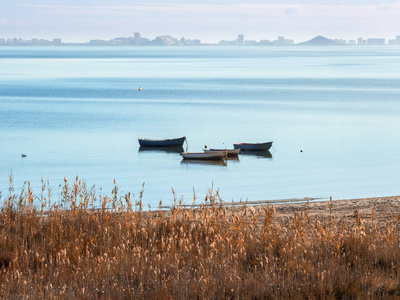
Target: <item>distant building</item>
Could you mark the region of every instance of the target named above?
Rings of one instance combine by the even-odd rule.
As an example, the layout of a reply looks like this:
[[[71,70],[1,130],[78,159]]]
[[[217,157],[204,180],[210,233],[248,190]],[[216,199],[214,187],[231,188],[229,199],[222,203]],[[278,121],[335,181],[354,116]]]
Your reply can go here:
[[[179,40],[168,35],[164,35],[166,36],[160,36],[156,37],[152,42],[151,40],[151,45],[158,46],[170,46],[177,45],[179,44]]]
[[[385,39],[383,38],[368,38],[367,41],[367,45],[385,45]]]
[[[237,41],[230,41],[222,40],[217,44],[220,46],[233,46],[237,45]]]
[[[49,45],[52,43],[49,41],[44,39],[40,39],[40,45]]]
[[[349,40],[348,43],[350,45],[356,45],[357,41],[356,43],[356,40]]]
[[[272,44],[270,40],[260,40],[259,45],[262,46],[268,46]]]
[[[285,45],[293,45],[294,44],[294,40],[289,39],[285,39],[284,43],[285,41]]]
[[[111,40],[112,44],[117,45],[127,46],[130,45],[132,38],[120,37],[118,37]]]
[[[294,43],[294,41],[289,39],[285,39],[283,36],[278,36],[278,39],[272,42],[272,44],[277,45],[293,45]]]
[[[243,46],[244,44],[244,36],[243,34],[239,34],[237,40],[237,45],[239,46]]]
[[[12,45],[17,45],[15,46],[20,45],[24,45],[25,43],[25,42],[22,38],[16,39],[18,38],[14,38],[12,41]]]
[[[362,38],[361,37],[357,39],[357,45],[365,45],[366,43],[366,41]]]
[[[201,45],[201,41],[199,40],[193,40],[187,39],[183,37],[179,40],[179,44],[176,45],[185,46],[196,46]]]
[[[244,40],[244,45],[248,46],[252,46],[257,44],[257,41],[253,40],[246,40],[245,42]]]
[[[135,32],[134,35],[134,39],[137,40],[141,39],[141,34],[137,32]]]
[[[400,45],[400,35],[395,36],[395,39],[388,40],[388,44],[391,45]]]
[[[61,45],[62,41],[60,38],[54,38],[53,40],[53,44],[56,45]]]
[[[341,44],[346,44],[346,40],[342,39],[334,39],[335,42]]]
[[[396,39],[389,40],[388,43],[390,45],[400,45],[400,35],[398,35],[394,38]]]
[[[180,42],[181,45],[188,45],[189,40],[183,37],[182,37],[179,42]]]
[[[96,39],[97,40],[90,40],[88,44],[88,45],[93,46],[104,46],[112,44],[108,41]]]

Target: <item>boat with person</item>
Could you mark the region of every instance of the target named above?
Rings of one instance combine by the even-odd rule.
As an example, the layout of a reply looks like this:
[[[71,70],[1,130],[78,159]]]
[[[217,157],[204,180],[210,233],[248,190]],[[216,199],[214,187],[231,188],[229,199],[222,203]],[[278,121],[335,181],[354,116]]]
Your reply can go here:
[[[222,151],[217,151],[197,152],[186,152],[180,153],[184,160],[185,159],[208,160],[212,160],[213,159],[217,160],[221,160],[227,157],[227,151],[225,150]]]
[[[237,143],[233,144],[234,148],[236,149],[240,149],[243,151],[262,151],[269,150],[272,146],[273,141],[270,142],[260,143]]]
[[[169,139],[144,139],[146,138],[140,139],[141,138],[138,139],[140,146],[147,147],[165,147],[180,146],[182,147],[186,139],[185,135],[184,137]]]

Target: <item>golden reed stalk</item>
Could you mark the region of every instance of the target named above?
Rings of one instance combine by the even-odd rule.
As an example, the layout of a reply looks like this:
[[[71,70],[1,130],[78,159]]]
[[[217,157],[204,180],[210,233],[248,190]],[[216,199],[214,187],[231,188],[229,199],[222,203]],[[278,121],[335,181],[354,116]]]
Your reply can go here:
[[[400,267],[399,219],[388,221],[388,227],[378,230],[374,219],[378,212],[371,212],[373,217],[368,222],[356,211],[353,223],[341,220],[310,218],[307,203],[303,210],[286,218],[279,218],[273,206],[249,206],[244,204],[239,208],[231,208],[225,205],[217,192],[209,191],[204,203],[199,208],[183,206],[174,194],[174,202],[171,210],[144,211],[142,203],[143,189],[137,201],[129,194],[120,196],[116,185],[111,196],[97,195],[94,189],[87,189],[86,184],[77,178],[71,185],[65,178],[59,203],[53,202],[50,186],[43,182],[41,194],[35,197],[29,183],[20,195],[15,194],[11,177],[9,195],[1,200],[0,223],[0,299],[217,299],[383,299],[400,297]],[[335,204],[331,201],[325,209],[331,211]]]

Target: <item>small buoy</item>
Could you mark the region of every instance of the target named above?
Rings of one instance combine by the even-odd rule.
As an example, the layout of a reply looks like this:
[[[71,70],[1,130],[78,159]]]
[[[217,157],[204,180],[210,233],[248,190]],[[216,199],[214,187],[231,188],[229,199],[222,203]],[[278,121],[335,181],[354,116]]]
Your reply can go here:
[[[26,157],[28,155],[24,154],[21,154],[21,157]]]
[[[300,150],[300,152],[303,152],[303,150]]]
[[[141,91],[141,87],[139,87],[138,90]]]

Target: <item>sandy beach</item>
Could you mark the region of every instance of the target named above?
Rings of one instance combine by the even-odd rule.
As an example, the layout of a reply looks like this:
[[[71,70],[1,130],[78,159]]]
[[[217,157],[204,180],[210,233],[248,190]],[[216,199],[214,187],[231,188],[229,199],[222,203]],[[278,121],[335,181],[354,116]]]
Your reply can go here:
[[[356,199],[333,200],[332,205],[330,201],[312,202],[309,203],[309,214],[310,218],[327,219],[331,213],[335,220],[339,221],[343,220],[347,222],[351,223],[356,221],[356,213],[360,214],[362,219],[367,221],[374,219],[378,229],[382,229],[399,218],[400,214],[400,196],[393,196],[389,197],[366,198]],[[294,204],[290,204],[276,205],[277,217],[283,217],[291,215],[295,212],[305,208],[307,204],[301,203]],[[329,206],[333,206],[330,214]]]
[[[273,205],[276,211],[275,218],[280,219],[293,217],[294,214],[304,212],[308,208],[308,212],[310,220],[317,219],[324,220],[330,217],[336,222],[344,221],[351,223],[356,221],[356,213],[365,221],[374,219],[378,228],[383,228],[387,226],[389,222],[396,221],[400,216],[400,196],[389,196],[387,197],[364,198],[354,199],[346,199],[338,200],[332,199],[332,203],[330,200],[311,199],[294,199],[271,201],[262,201],[242,203],[224,203],[233,211],[241,209],[240,205],[244,205],[257,207],[259,205]]]
[[[377,229],[383,229],[391,223],[400,219],[400,196],[388,196],[386,197],[363,198],[351,199],[329,200],[317,198],[299,198],[279,200],[250,201],[232,202],[222,202],[222,205],[226,207],[228,213],[234,213],[243,210],[244,206],[249,208],[252,207],[257,208],[263,206],[274,206],[275,210],[274,218],[280,220],[293,217],[296,213],[300,214],[308,209],[308,215],[310,220],[318,219],[322,221],[331,218],[336,223],[343,221],[351,223],[356,221],[356,214],[364,221],[369,221],[373,220],[376,224]],[[182,205],[182,207],[189,209],[190,207],[199,208],[204,204],[197,204],[195,205]],[[162,206],[168,217],[171,206]]]

